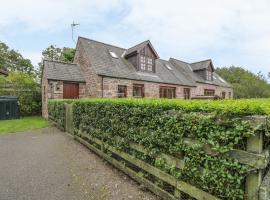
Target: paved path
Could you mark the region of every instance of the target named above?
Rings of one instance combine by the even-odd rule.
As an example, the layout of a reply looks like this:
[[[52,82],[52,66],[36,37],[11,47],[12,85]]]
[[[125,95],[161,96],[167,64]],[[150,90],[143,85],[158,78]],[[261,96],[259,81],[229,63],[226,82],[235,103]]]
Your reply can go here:
[[[67,135],[54,128],[48,128],[29,132],[0,136],[0,200],[123,200],[127,199],[142,200],[156,200],[159,199],[152,194],[139,189],[139,185],[134,182],[125,175],[114,168]]]

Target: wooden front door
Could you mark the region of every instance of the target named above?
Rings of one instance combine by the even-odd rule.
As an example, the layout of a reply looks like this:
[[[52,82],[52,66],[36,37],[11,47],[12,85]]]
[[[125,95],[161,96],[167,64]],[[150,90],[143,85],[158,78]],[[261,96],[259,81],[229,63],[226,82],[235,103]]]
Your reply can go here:
[[[66,99],[78,99],[79,97],[79,84],[77,83],[70,83],[64,82],[63,87],[63,98]]]

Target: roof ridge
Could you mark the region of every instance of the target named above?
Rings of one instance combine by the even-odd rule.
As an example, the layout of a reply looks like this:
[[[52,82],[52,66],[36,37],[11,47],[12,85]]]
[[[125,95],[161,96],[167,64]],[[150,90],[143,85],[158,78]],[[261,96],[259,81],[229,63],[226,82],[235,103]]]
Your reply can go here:
[[[83,39],[95,42],[99,43],[113,47],[119,48],[124,50],[128,50],[126,48],[120,47],[115,45],[102,42],[92,39],[80,36],[78,37],[78,41],[80,38]]]
[[[168,62],[170,61],[160,58],[156,59],[159,60]]]
[[[170,59],[174,60],[188,64],[191,64],[189,63],[184,61],[174,58],[171,57]]]
[[[146,40],[135,45],[127,49],[128,50],[136,47],[146,42],[150,42],[149,38],[148,40]]]
[[[211,59],[205,59],[207,60],[203,60],[191,63],[189,64],[194,64],[204,62],[209,61],[213,62],[212,61]]]
[[[65,61],[53,60],[45,59],[42,61],[52,62],[66,64],[75,65],[79,65],[75,63],[63,62]]]

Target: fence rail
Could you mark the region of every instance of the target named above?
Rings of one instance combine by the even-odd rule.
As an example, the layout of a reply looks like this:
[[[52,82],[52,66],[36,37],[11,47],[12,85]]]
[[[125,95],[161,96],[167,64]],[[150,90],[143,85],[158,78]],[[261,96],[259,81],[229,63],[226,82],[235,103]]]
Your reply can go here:
[[[142,184],[154,193],[165,199],[170,199],[172,200],[181,199],[181,195],[188,195],[193,198],[200,200],[217,200],[220,199],[188,183],[182,181],[142,160],[137,158],[125,151],[116,149],[104,142],[100,139],[93,136],[89,133],[84,133],[79,130],[74,130],[72,112],[72,105],[66,103],[64,127],[67,132],[73,134],[74,138],[86,146],[100,156],[125,173],[138,182]],[[263,141],[266,128],[267,118],[262,116],[253,116],[243,119],[248,121],[256,131],[256,135],[252,136],[247,139],[246,150],[242,150],[234,149],[225,154],[220,155],[216,152],[208,145],[202,145],[199,141],[189,138],[184,138],[184,143],[189,146],[196,145],[201,145],[202,150],[208,155],[217,156],[221,156],[235,159],[241,163],[248,165],[254,168],[246,178],[245,187],[245,200],[270,200],[270,190],[269,186],[270,180],[270,171],[266,176],[265,180],[263,180],[263,172],[269,165],[269,160],[270,158],[268,149],[263,149]],[[156,159],[164,159],[167,164],[174,166],[179,169],[183,169],[185,166],[184,157],[181,155],[175,156],[162,153],[154,155]],[[150,152],[142,145],[131,142],[129,145],[130,148],[146,155]],[[173,191],[168,191],[156,182],[161,181],[168,184],[174,188]],[[142,174],[150,174],[155,177],[154,181],[149,179]]]

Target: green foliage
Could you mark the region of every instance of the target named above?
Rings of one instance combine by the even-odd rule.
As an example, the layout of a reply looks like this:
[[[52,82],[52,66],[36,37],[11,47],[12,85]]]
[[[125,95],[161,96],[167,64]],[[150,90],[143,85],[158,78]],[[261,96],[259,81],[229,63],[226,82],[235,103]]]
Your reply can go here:
[[[19,102],[20,114],[23,115],[36,115],[41,113],[41,97],[40,88],[35,79],[34,75],[30,75],[20,72],[12,72],[6,77],[0,76],[0,96],[16,96],[19,98]]]
[[[240,67],[230,66],[232,67],[224,68],[217,68],[216,71],[220,76],[226,80],[231,83],[234,89],[234,97],[237,98],[266,98],[270,97],[270,85],[267,81],[265,77],[260,73],[257,74],[257,75],[250,72]]]
[[[69,48],[65,47],[62,49],[62,53],[60,59],[60,60],[64,62],[68,62],[72,63],[74,59],[75,53],[76,50],[72,48]]]
[[[41,76],[41,75],[43,67],[43,60],[59,61],[64,62],[72,63],[75,55],[75,49],[71,48],[66,48],[68,47],[61,48],[57,47],[54,45],[50,45],[50,46],[46,48],[46,49],[42,51],[42,61],[38,64],[39,66],[38,72],[37,73],[40,78]]]
[[[19,71],[24,73],[33,75],[35,72],[34,68],[30,60],[28,59],[23,58],[23,57],[21,54],[14,50],[9,48],[6,44],[0,41],[0,70],[1,68],[5,68],[9,71]]]
[[[65,122],[65,103],[71,103],[74,101],[72,100],[52,100],[48,102],[48,106],[49,118],[55,122],[61,127],[64,128]]]
[[[243,199],[244,193],[243,185],[245,177],[249,171],[253,169],[234,160],[222,157],[222,154],[234,148],[239,147],[245,142],[246,138],[254,134],[254,131],[249,124],[240,119],[240,117],[256,114],[270,114],[270,100],[233,100],[211,101],[190,101],[155,99],[88,99],[73,101],[73,117],[75,130],[79,130],[98,138],[110,145],[128,152],[141,159],[165,171],[178,179],[185,181],[223,199]],[[183,170],[178,170],[173,166],[168,165],[164,160],[154,160],[152,156],[156,153],[163,153],[175,156],[180,154],[184,155],[185,167]],[[63,110],[63,101],[49,101],[49,115],[58,120],[63,124],[64,119]],[[214,156],[206,155],[202,149],[202,145],[187,146],[184,142],[184,138],[191,138],[200,141],[203,145],[208,144],[219,153],[220,156]],[[130,150],[129,145],[130,141],[144,146],[150,154],[145,155],[141,153]]]

